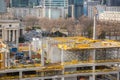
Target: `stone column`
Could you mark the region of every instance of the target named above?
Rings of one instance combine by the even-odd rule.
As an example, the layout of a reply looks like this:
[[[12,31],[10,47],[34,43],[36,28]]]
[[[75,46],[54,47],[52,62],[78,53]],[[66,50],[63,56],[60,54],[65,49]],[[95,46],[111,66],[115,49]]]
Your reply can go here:
[[[5,30],[4,37],[5,35],[5,41],[8,41],[8,30]]]
[[[18,47],[19,39],[19,30],[16,30],[16,47]]]
[[[22,71],[20,71],[19,74],[19,79],[21,80],[23,75],[22,76]]]
[[[117,76],[117,80],[120,80],[120,73],[118,71]]]
[[[13,37],[12,35],[12,40],[14,43],[15,39],[15,30],[13,30],[12,33]]]
[[[4,33],[4,31],[5,33],[4,28],[2,28],[2,39],[4,42],[5,38],[5,37]]]
[[[9,41],[11,41],[11,30],[7,30],[9,31]]]

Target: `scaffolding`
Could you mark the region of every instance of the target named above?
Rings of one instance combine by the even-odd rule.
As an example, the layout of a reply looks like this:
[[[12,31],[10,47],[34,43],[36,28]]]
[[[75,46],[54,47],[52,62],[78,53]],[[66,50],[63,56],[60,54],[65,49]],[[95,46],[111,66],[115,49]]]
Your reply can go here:
[[[90,39],[83,37],[59,37],[55,38],[50,38],[46,40],[46,45],[44,44],[46,47],[43,47],[43,54],[44,54],[42,59],[45,59],[45,57],[47,61],[49,61],[48,63],[44,62],[44,66],[39,64],[26,65],[22,65],[14,66],[10,68],[5,70],[1,70],[0,73],[5,75],[1,76],[0,77],[2,79],[23,79],[23,80],[27,79],[31,79],[36,80],[40,79],[65,80],[78,80],[81,78],[85,77],[86,80],[96,80],[100,77],[104,79],[109,77],[113,79],[114,80],[119,80],[119,76],[120,68],[119,70],[120,56],[120,42],[109,40],[96,40]],[[6,73],[13,73],[13,75],[9,75]],[[18,71],[17,75],[14,74]],[[41,50],[37,51],[41,53]]]

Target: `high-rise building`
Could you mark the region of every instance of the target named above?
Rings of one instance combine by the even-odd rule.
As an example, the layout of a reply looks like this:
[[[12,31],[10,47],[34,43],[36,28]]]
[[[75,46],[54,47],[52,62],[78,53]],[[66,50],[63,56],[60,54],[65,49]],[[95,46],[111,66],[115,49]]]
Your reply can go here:
[[[87,10],[88,14],[87,12],[89,18],[93,18],[94,14],[93,11],[94,13],[94,7],[100,4],[100,2],[98,1],[88,1],[87,4]]]
[[[120,0],[106,0],[106,5],[109,6],[120,6]]]
[[[29,0],[11,0],[11,7],[28,7],[28,4]]]
[[[6,6],[9,7],[10,7],[10,0],[5,0]]]
[[[43,10],[44,13],[44,17],[54,18],[54,19],[62,17],[63,18],[65,18],[68,13],[68,0],[43,0],[42,4],[43,3],[44,12]]]
[[[78,18],[83,14],[83,0],[68,0],[68,15],[69,17]]]
[[[7,12],[6,4],[4,0],[0,0],[0,13],[4,13]]]
[[[55,8],[58,7],[67,7],[68,5],[68,0],[44,0],[43,3],[44,6],[47,7]]]
[[[36,6],[40,5],[42,0],[29,0],[29,3],[28,3],[30,7]]]

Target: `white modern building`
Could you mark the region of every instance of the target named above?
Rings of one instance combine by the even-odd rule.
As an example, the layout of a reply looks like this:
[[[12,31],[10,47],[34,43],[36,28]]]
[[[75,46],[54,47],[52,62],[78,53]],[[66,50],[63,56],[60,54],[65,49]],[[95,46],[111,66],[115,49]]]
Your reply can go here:
[[[110,11],[104,11],[103,13],[99,14],[99,20],[112,21],[120,21],[120,12]]]
[[[109,21],[107,20],[112,21],[120,21],[120,7],[110,6],[97,6],[97,9],[99,13],[98,16],[99,20],[106,20]]]
[[[43,9],[44,13],[43,11],[44,17],[47,17],[51,19],[52,17],[54,19],[62,17],[63,18],[65,18],[68,13],[68,0],[44,0],[43,3],[43,7],[44,11]]]

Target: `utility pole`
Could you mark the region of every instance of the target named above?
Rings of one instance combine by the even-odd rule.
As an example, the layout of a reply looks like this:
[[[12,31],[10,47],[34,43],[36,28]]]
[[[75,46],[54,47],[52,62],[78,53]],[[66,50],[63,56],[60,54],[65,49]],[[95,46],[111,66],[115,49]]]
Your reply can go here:
[[[94,18],[93,31],[93,38],[95,41],[96,37],[96,21],[97,9],[98,8],[94,7]]]
[[[97,9],[98,8],[94,7],[94,18],[93,31],[93,40],[97,39],[96,36],[96,19]],[[95,63],[96,57],[96,49],[93,49],[93,54],[92,52],[93,59],[93,63]],[[95,65],[92,66],[93,72],[93,80],[95,80]]]

